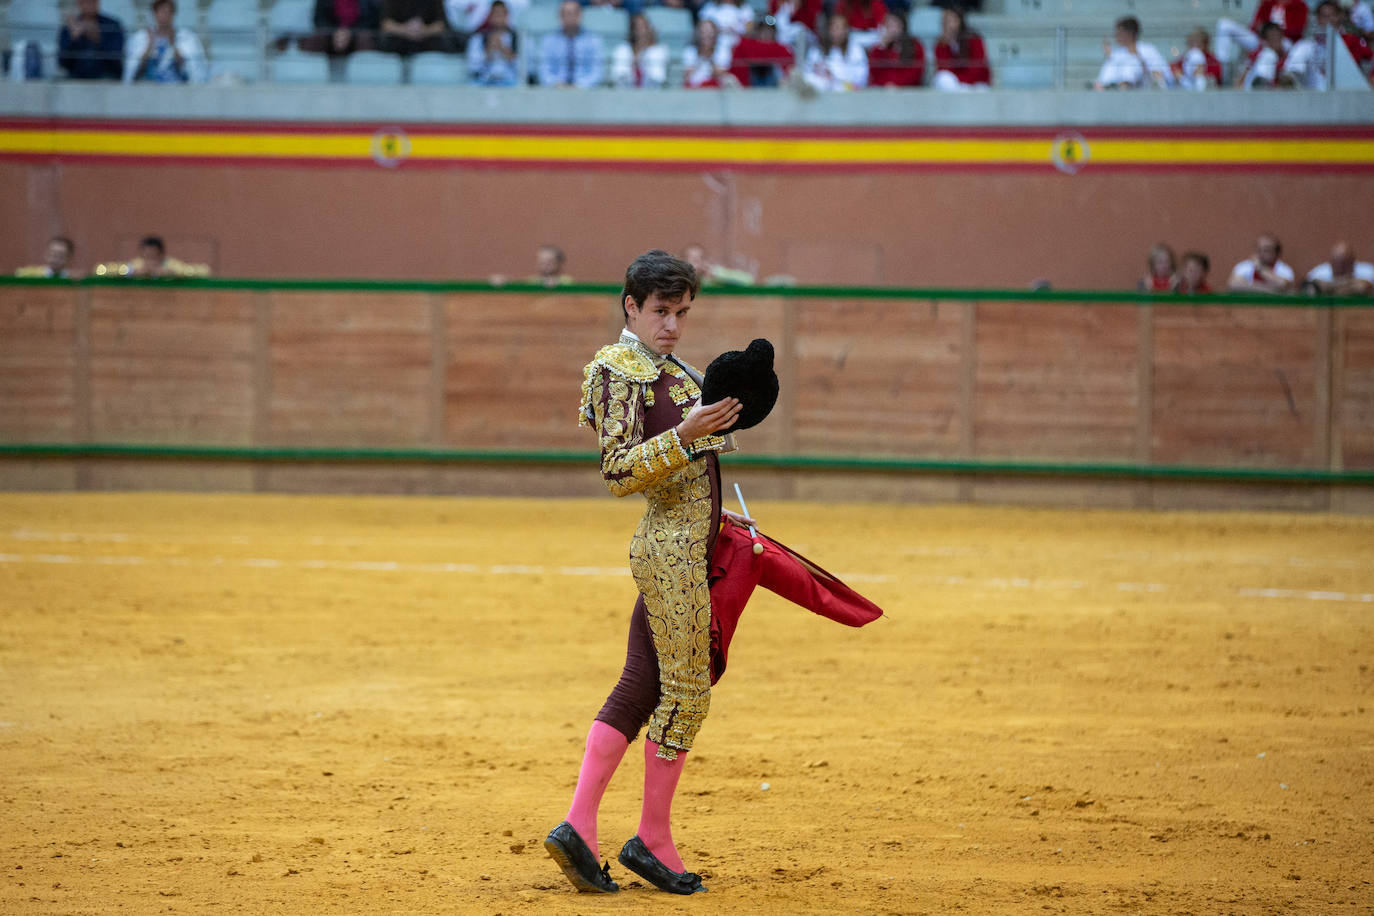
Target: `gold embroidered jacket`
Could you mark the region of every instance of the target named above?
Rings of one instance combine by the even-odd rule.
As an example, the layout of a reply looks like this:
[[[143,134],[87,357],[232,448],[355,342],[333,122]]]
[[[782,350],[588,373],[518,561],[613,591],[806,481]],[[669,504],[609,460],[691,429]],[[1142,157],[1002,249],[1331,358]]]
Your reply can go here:
[[[711,603],[706,574],[720,519],[719,463],[715,452],[727,446],[725,438],[709,436],[684,445],[675,429],[701,395],[691,367],[657,355],[631,335],[622,335],[619,342],[601,349],[584,371],[581,424],[594,426],[600,441],[603,480],[614,496],[642,493],[648,505],[631,541],[629,566],[645,605],[660,672],[660,699],[648,725],[648,739],[660,745],[658,755],[670,760],[691,747],[709,708]]]

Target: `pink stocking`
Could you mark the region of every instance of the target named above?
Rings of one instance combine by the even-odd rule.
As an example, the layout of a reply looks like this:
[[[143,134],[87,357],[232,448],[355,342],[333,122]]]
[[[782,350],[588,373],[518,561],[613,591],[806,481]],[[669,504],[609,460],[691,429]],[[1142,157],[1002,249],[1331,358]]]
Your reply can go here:
[[[622,733],[597,719],[592,725],[587,736],[584,755],[571,807],[566,819],[600,861],[597,834],[597,815],[603,795],[628,746],[628,741]]]
[[[665,867],[680,873],[686,870],[672,840],[670,822],[671,806],[687,752],[679,750],[675,760],[670,761],[657,757],[659,744],[645,740],[645,771],[643,807],[638,833],[639,838]]]

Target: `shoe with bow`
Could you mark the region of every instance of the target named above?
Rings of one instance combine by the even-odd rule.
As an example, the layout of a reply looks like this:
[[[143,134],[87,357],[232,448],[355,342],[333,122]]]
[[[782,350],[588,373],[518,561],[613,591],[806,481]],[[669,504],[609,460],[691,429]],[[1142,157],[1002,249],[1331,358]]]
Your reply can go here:
[[[669,869],[650,851],[637,835],[631,838],[622,849],[618,857],[621,864],[661,890],[671,893],[685,895],[707,891],[706,887],[702,885],[700,876],[694,873],[686,872],[678,873]]]
[[[595,854],[571,825],[566,820],[554,828],[545,840],[545,849],[562,870],[578,892],[599,893],[614,893],[619,891],[619,885],[609,877],[609,862],[598,867]]]

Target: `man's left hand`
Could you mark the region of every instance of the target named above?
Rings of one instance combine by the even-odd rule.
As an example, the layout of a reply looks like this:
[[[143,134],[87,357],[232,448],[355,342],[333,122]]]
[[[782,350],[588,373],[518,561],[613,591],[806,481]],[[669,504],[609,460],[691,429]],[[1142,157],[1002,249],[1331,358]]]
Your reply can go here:
[[[758,523],[754,519],[736,512],[722,508],[722,515],[727,519],[739,526],[746,528],[751,527],[758,528]]]

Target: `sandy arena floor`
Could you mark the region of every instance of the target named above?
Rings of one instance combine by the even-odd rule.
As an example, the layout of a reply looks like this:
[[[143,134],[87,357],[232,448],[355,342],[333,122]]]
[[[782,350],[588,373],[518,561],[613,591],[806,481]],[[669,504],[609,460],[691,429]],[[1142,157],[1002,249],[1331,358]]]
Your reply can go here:
[[[676,803],[678,845],[711,890],[690,899],[663,897],[612,865],[625,890],[613,897],[577,896],[542,850],[542,838],[565,814],[588,723],[618,673],[633,592],[624,559],[640,500],[576,502],[118,494],[0,495],[0,913],[266,913],[601,914],[675,911],[742,914],[1145,913],[1285,914],[1374,912],[1374,520],[1320,516],[1150,514],[773,503],[751,506],[770,532],[843,576],[887,608],[891,617],[862,630],[843,629],[761,592],[746,614]],[[642,756],[636,743],[608,794],[601,820],[603,851],[612,855],[637,825]]]

